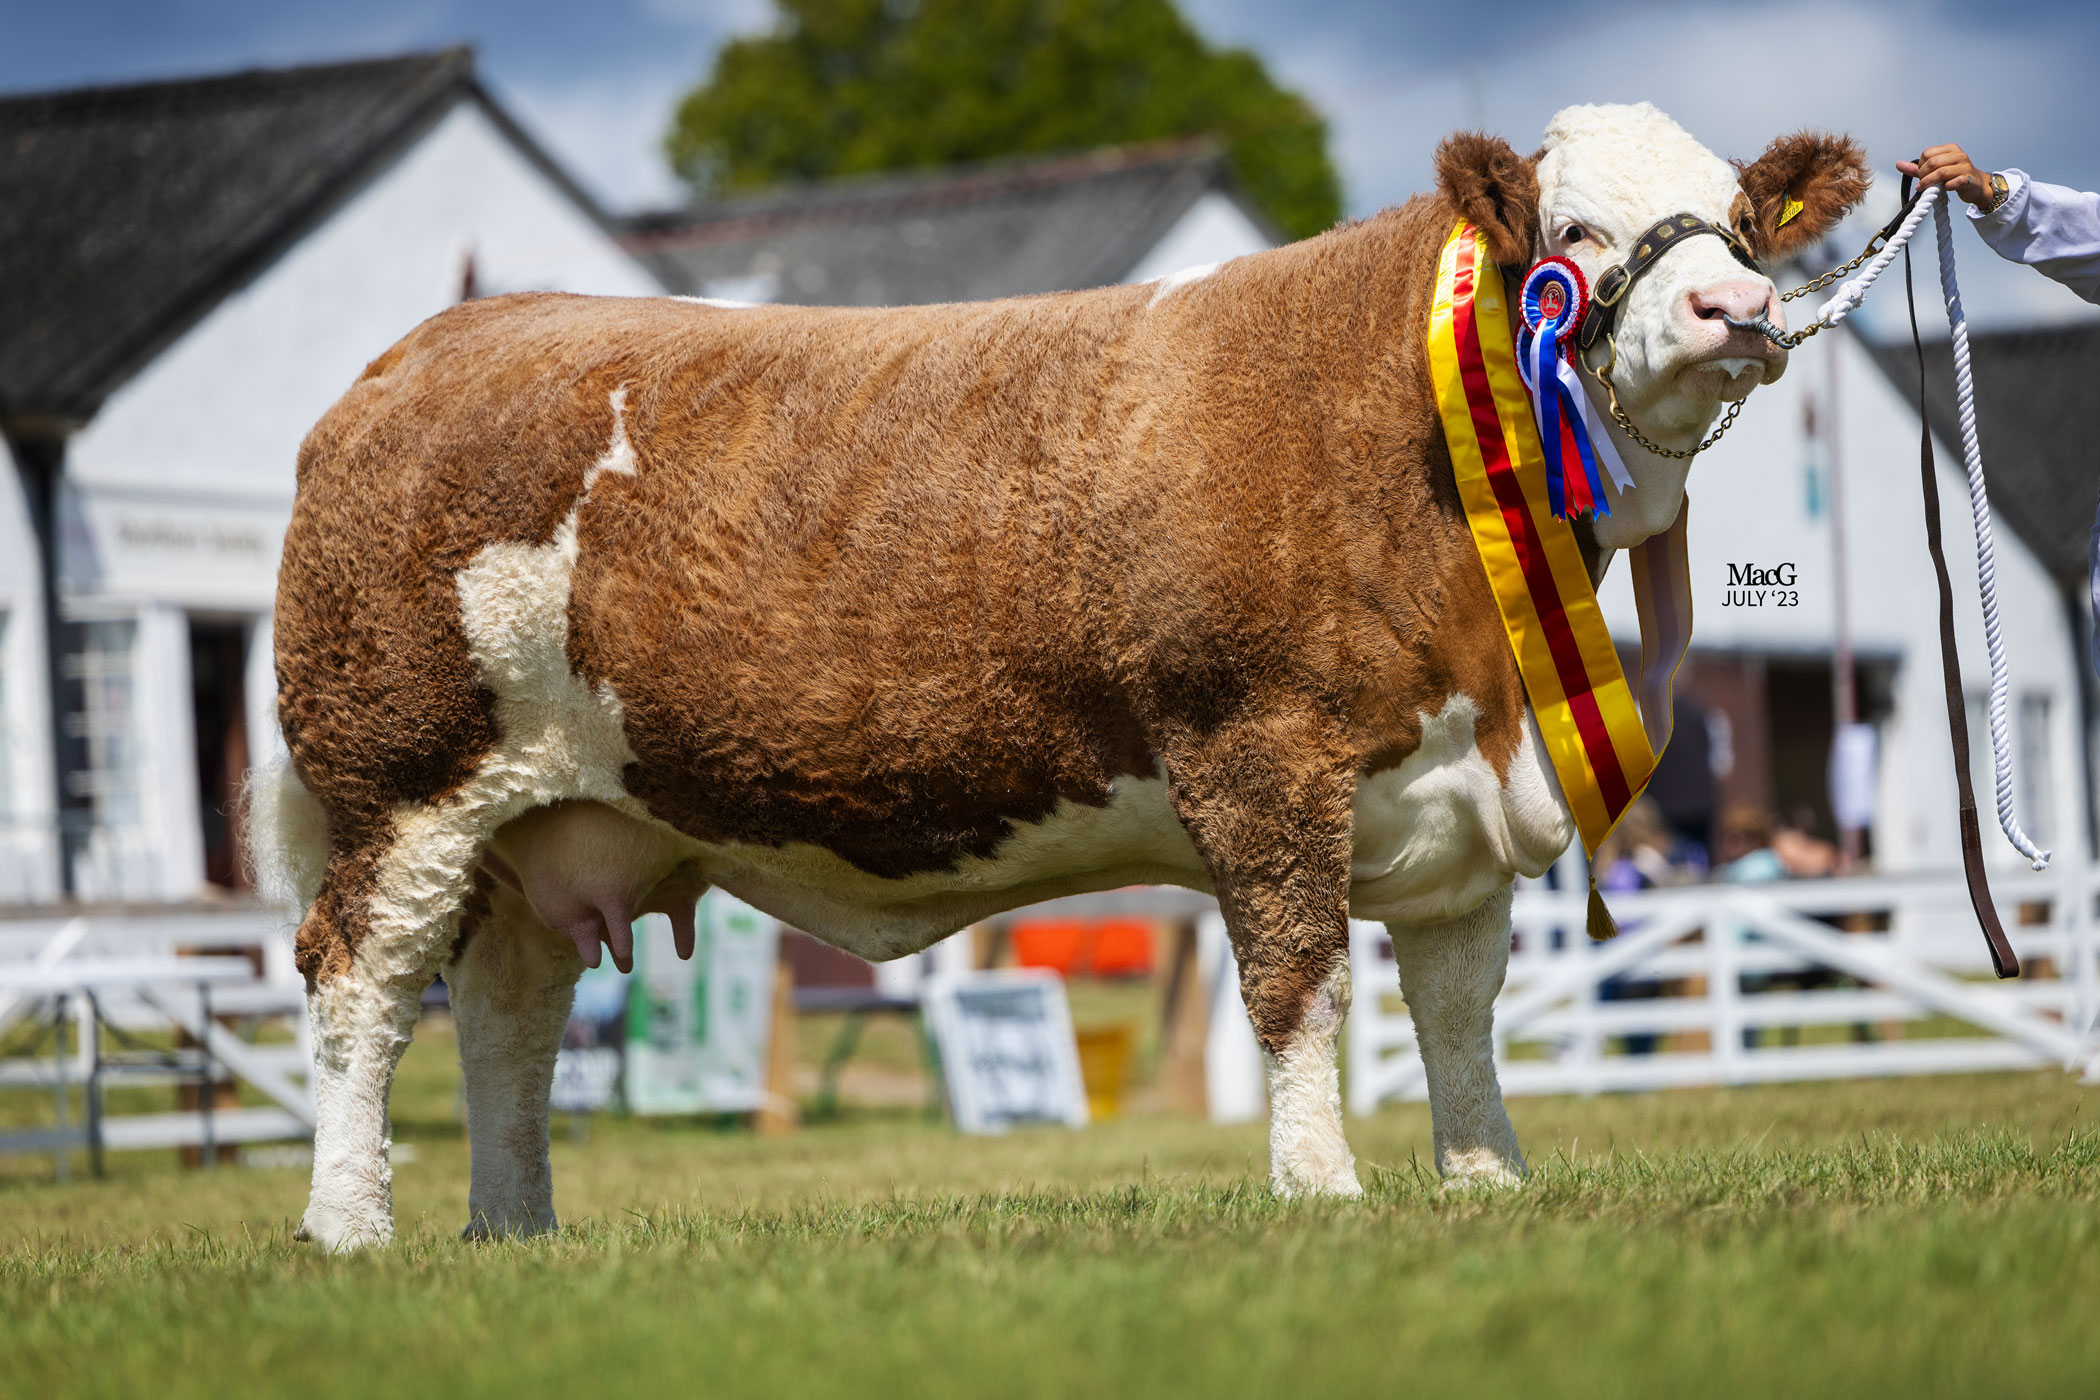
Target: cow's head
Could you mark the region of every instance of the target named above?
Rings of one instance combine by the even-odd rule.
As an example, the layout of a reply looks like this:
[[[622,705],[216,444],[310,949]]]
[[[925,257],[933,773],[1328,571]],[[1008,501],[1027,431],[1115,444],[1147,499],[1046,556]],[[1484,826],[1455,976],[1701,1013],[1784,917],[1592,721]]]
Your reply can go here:
[[[1655,107],[1639,105],[1566,108],[1551,119],[1541,151],[1527,160],[1498,138],[1463,133],[1447,140],[1437,154],[1439,185],[1464,216],[1483,230],[1496,261],[1520,270],[1542,255],[1563,254],[1580,265],[1593,288],[1608,269],[1626,260],[1640,234],[1665,217],[1685,212],[1732,229],[1758,260],[1768,265],[1820,240],[1867,190],[1868,173],[1860,148],[1848,138],[1806,133],[1777,139],[1756,162],[1731,164],[1715,156]],[[1699,442],[1723,408],[1784,371],[1786,352],[1755,331],[1731,328],[1723,317],[1750,318],[1762,313],[1784,326],[1772,280],[1741,262],[1721,237],[1694,236],[1671,250],[1633,283],[1618,311],[1611,373],[1619,404],[1643,434],[1662,447],[1683,451]],[[1626,547],[1668,527],[1678,512],[1689,462],[1648,453],[1614,426],[1612,432],[1637,488],[1623,493],[1607,483],[1612,514],[1597,521],[1597,540],[1607,547]],[[1601,339],[1587,357],[1591,366],[1605,366],[1612,351]],[[1602,387],[1587,373],[1584,382],[1601,409],[1607,407]]]

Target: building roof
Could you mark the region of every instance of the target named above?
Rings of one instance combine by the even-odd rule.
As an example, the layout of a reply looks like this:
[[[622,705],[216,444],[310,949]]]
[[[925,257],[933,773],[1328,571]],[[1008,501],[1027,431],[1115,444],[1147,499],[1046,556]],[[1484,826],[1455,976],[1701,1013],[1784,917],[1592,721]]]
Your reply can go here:
[[[464,99],[477,100],[535,162],[593,215],[596,208],[489,100],[474,80],[472,51],[458,48],[397,58],[0,98],[0,343],[0,420],[60,427],[90,418],[109,393],[228,294],[254,277]]]
[[[1994,517],[2017,533],[2051,574],[2068,583],[2085,579],[2090,536],[2100,498],[2100,440],[2091,427],[2100,414],[2100,322],[2083,322],[2027,330],[1971,334],[1970,340],[1979,438]],[[1951,341],[1925,343],[1928,418],[1940,442],[1958,454],[1961,438],[1956,410]],[[1919,399],[1916,357],[1910,344],[1890,343],[1870,346],[1873,356],[1903,398],[1915,408]],[[1962,514],[1951,500],[1944,508]]]
[[[892,305],[942,302],[1086,288],[1120,282],[1202,196],[1216,190],[1235,200],[1260,229],[1270,227],[1234,190],[1219,146],[1198,138],[933,171],[848,178],[715,200],[630,220],[628,245],[676,292],[798,304]]]

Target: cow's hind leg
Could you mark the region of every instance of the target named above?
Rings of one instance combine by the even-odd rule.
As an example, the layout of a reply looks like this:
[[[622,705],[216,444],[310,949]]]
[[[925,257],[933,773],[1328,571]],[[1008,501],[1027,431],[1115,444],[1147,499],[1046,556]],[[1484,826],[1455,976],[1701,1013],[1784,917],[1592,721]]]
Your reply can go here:
[[[364,836],[335,832],[321,887],[299,930],[299,963],[308,980],[316,1120],[312,1192],[298,1235],[337,1252],[390,1241],[393,1230],[386,1114],[393,1075],[419,1015],[421,995],[439,969],[455,937],[480,833],[458,813],[434,809],[402,811],[389,830]]]
[[[483,877],[472,901],[462,947],[445,971],[459,1044],[472,1163],[467,1238],[545,1233],[556,1228],[548,1154],[550,1086],[556,1057],[583,964],[571,939],[540,922],[521,893]]]
[[[338,1252],[389,1242],[393,1233],[390,1166],[388,1161],[387,1106],[393,1076],[418,1016],[428,973],[381,974],[354,961],[308,993],[316,1118],[311,1195],[298,1235]]]
[[[1514,1185],[1527,1171],[1503,1102],[1494,1064],[1492,1034],[1494,1001],[1504,982],[1509,952],[1511,888],[1506,887],[1472,911],[1444,923],[1390,926],[1402,990],[1414,1022],[1427,1079],[1437,1167],[1451,1185]]]

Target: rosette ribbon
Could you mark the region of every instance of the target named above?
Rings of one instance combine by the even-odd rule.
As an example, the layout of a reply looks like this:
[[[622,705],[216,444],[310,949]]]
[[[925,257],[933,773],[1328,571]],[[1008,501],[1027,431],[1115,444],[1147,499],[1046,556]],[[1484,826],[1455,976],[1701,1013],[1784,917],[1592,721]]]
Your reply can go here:
[[[1631,490],[1634,484],[1581,385],[1572,358],[1575,336],[1588,309],[1588,291],[1583,272],[1570,259],[1554,256],[1535,263],[1522,282],[1519,307],[1523,325],[1517,344],[1518,368],[1532,403],[1545,456],[1549,505],[1555,517],[1564,520],[1588,511],[1602,517],[1610,514],[1601,476],[1606,471],[1621,490]]]

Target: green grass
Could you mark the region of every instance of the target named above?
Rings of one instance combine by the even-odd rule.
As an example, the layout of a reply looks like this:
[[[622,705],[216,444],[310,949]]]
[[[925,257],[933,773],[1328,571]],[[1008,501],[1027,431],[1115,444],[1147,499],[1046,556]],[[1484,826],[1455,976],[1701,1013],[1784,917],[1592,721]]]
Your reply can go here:
[[[2092,1394],[2100,1341],[2086,1320],[2100,1288],[2100,1131],[2089,1092],[2050,1073],[1516,1102],[1512,1109],[1536,1170],[1520,1191],[1448,1194],[1430,1177],[1427,1111],[1406,1105],[1351,1124],[1369,1201],[1285,1206],[1265,1192],[1265,1131],[1151,1117],[987,1140],[962,1140],[909,1114],[859,1115],[775,1141],[718,1126],[607,1121],[553,1149],[565,1232],[531,1244],[462,1245],[466,1155],[453,1122],[445,1044],[432,1036],[405,1065],[396,1130],[418,1150],[396,1173],[402,1239],[385,1253],[334,1261],[288,1238],[306,1186],[298,1170],[175,1173],[162,1154],[134,1154],[104,1183],[0,1182],[0,1393],[31,1395],[985,1394],[1526,1393],[1579,1396]]]

